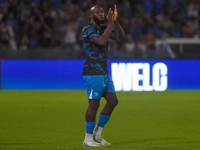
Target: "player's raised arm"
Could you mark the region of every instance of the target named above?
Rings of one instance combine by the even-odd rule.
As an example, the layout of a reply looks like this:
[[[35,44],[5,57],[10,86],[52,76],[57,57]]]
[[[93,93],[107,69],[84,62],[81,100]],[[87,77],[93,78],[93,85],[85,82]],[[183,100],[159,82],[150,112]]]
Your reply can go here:
[[[104,34],[103,34],[100,36],[95,37],[92,42],[94,42],[96,44],[100,45],[105,46],[110,36],[111,32],[114,22],[114,13],[111,8],[110,8],[108,12],[107,19],[109,23],[106,30],[105,30]],[[95,17],[91,18],[94,19],[94,18]]]
[[[125,40],[125,34],[123,29],[119,23],[118,20],[118,10],[116,5],[115,4],[114,17],[114,22],[116,27],[117,33],[112,36],[112,39],[119,41],[121,41]]]

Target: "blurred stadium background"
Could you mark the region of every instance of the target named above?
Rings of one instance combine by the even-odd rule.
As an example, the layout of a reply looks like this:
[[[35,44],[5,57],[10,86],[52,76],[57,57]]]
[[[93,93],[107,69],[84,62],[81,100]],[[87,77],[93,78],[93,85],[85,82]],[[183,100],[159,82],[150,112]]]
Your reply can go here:
[[[200,124],[199,113],[200,81],[199,77],[200,71],[200,0],[0,0],[0,108],[0,150],[27,149],[35,150],[42,149],[54,150],[61,149],[86,149],[81,145],[85,133],[84,116],[87,103],[84,84],[81,73],[85,57],[82,47],[81,31],[84,25],[90,22],[89,11],[93,5],[100,5],[107,12],[108,8],[117,4],[119,12],[119,21],[126,33],[126,38],[124,42],[117,43],[111,40],[109,42],[108,60],[109,74],[116,79],[119,90],[117,93],[120,103],[103,133],[113,145],[108,149],[113,150],[121,149],[148,150],[200,150]],[[137,91],[152,91],[150,92],[135,92]],[[135,68],[133,72],[129,67]],[[102,99],[101,103],[106,103]]]
[[[200,54],[199,50],[200,46],[199,38],[200,34],[199,29],[199,14],[200,10],[199,6],[200,2],[199,0],[0,0],[0,58],[35,58],[46,59],[50,58],[54,59],[77,58],[84,58],[84,53],[82,47],[81,31],[84,25],[90,22],[89,15],[89,9],[94,5],[99,5],[104,8],[106,14],[109,7],[113,8],[114,4],[117,4],[119,11],[119,20],[126,33],[126,41],[120,43],[116,43],[110,40],[108,57],[114,59],[122,58],[137,59],[161,59],[200,58]]]

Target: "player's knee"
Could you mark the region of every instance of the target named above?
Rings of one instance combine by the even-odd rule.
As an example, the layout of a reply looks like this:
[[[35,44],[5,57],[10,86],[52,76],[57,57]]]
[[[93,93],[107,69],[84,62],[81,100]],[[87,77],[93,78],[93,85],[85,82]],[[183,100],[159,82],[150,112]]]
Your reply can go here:
[[[110,104],[112,107],[116,107],[118,104],[118,99],[113,99],[115,100],[112,100]]]
[[[97,111],[100,105],[101,104],[94,104],[96,105],[92,104],[94,105],[89,104],[88,107],[90,110],[91,111],[95,111],[93,112]]]
[[[96,116],[96,115],[98,108],[96,107],[92,107],[88,106],[86,113],[87,118],[89,116]]]
[[[118,104],[118,99],[116,99],[115,104],[116,107]]]
[[[92,110],[97,111],[100,105],[99,103],[98,105],[94,106],[94,109]]]

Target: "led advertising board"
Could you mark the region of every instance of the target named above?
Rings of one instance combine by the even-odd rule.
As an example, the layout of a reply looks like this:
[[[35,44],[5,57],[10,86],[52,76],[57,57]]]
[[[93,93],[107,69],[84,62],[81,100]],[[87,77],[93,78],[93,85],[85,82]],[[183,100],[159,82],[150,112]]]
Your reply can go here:
[[[200,60],[108,60],[108,67],[109,73],[113,80],[115,85],[116,91],[154,91],[177,90],[200,90]],[[85,85],[84,81],[82,77],[82,67],[85,60],[81,59],[69,59],[65,60],[1,60],[1,89],[4,90],[80,90],[85,89]]]

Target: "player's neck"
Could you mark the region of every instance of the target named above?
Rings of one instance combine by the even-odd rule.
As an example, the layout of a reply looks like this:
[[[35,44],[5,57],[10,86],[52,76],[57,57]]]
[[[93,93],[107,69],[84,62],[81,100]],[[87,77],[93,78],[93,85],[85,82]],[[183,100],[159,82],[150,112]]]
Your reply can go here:
[[[96,28],[100,30],[100,25],[95,22],[96,21],[91,20],[91,24]]]

